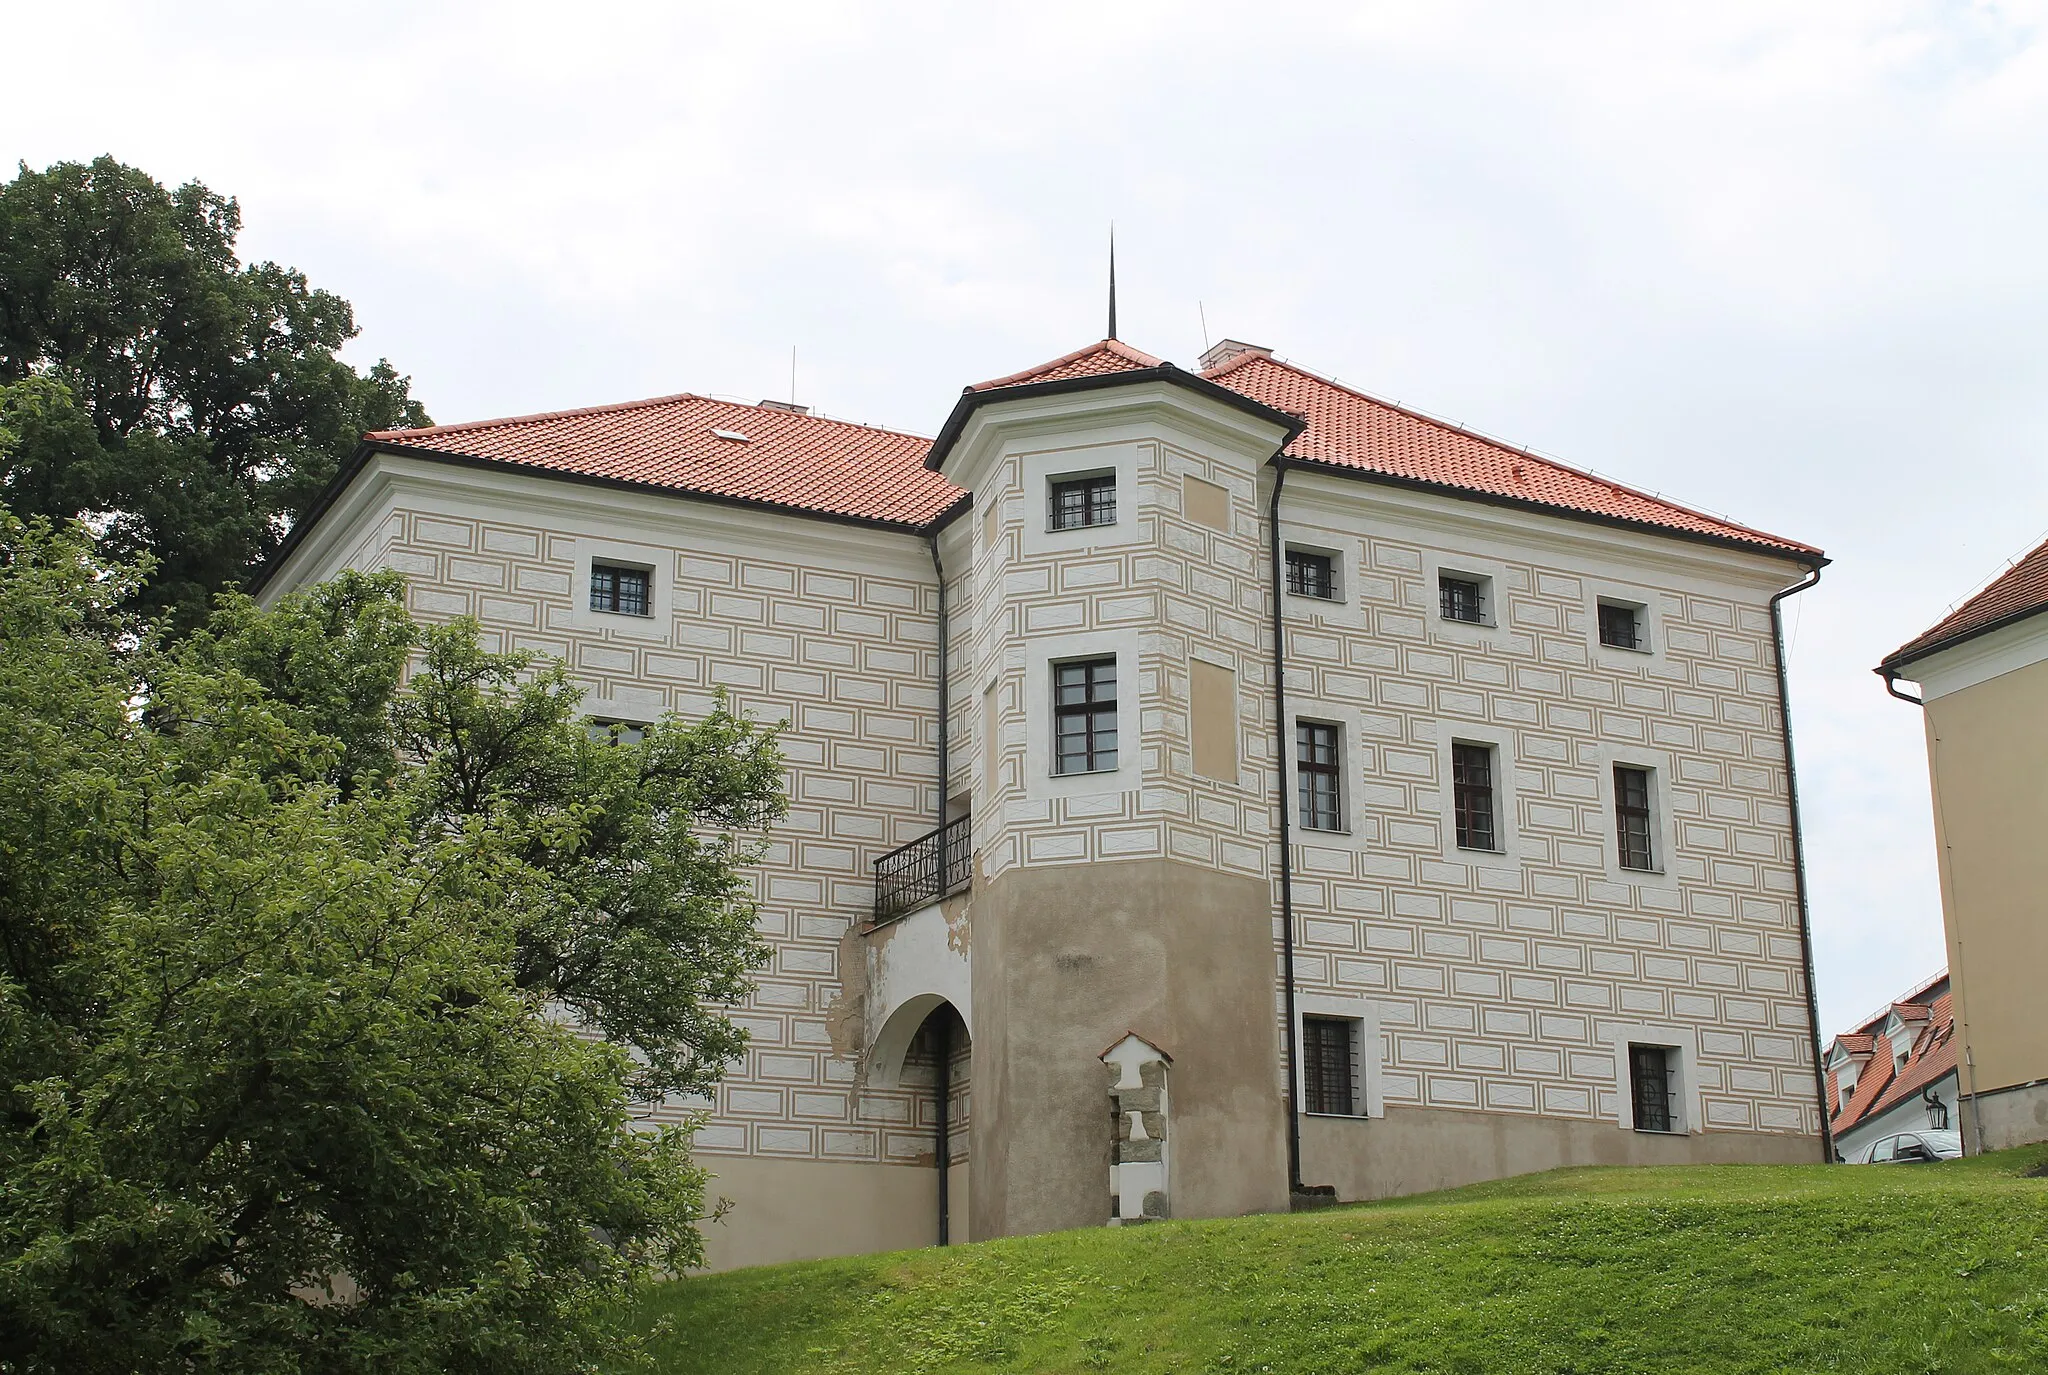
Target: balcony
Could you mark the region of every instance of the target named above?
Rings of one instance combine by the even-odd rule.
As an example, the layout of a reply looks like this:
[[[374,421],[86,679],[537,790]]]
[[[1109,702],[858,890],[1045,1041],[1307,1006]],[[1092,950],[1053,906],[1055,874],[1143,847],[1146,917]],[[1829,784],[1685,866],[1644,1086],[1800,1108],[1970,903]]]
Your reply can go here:
[[[972,872],[972,841],[971,818],[964,815],[878,858],[874,863],[876,891],[873,922],[882,924],[969,886]]]

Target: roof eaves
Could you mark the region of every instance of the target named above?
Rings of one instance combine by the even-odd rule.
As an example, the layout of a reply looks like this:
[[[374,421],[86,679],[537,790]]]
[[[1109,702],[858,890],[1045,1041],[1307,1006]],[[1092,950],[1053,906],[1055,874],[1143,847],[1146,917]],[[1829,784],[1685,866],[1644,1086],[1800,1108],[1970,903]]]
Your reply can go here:
[[[980,390],[966,388],[934,440],[924,463],[928,470],[939,472],[974,413],[986,404],[1105,389],[1161,380],[1285,428],[1282,449],[1302,432],[1306,423],[1298,417],[1166,362],[1153,367]]]
[[[1899,675],[1906,666],[2048,611],[2048,601],[2011,612],[1991,620],[1930,641],[1924,637],[1907,643],[1887,656],[1873,672],[1882,677]]]

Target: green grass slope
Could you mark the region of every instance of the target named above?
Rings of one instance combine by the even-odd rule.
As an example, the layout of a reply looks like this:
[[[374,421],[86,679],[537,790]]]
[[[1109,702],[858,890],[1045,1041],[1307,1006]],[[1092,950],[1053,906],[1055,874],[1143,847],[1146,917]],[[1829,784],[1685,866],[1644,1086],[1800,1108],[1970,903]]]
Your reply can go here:
[[[1303,1214],[1085,1230],[966,1246],[764,1268],[680,1281],[649,1292],[642,1312],[663,1375],[766,1372],[1461,1372],[1701,1372],[1843,1371],[1864,1374],[2048,1370],[2048,1179],[2024,1177],[2048,1156],[2038,1147],[1960,1163],[1901,1167],[1725,1167],[1567,1170],[1404,1200]]]

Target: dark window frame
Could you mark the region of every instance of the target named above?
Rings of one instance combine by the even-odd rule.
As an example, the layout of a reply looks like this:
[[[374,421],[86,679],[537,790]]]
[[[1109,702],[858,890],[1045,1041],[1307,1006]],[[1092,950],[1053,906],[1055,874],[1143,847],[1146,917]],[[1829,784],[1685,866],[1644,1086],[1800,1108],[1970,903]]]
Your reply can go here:
[[[1501,853],[1498,772],[1499,747],[1487,743],[1455,740],[1451,744],[1452,804],[1455,843],[1458,849],[1486,853]]]
[[[1359,1036],[1357,1019],[1318,1015],[1302,1016],[1304,1106],[1306,1113],[1357,1116],[1358,1095],[1356,1042]]]
[[[1343,832],[1343,736],[1341,727],[1334,723],[1303,719],[1296,722],[1297,815],[1302,829],[1329,832]]]
[[[1648,651],[1645,617],[1647,608],[1643,605],[1615,599],[1601,598],[1596,603],[1597,632],[1599,643],[1604,647],[1639,652]]]
[[[1118,766],[1118,687],[1116,655],[1056,662],[1051,666],[1053,714],[1052,771],[1055,777],[1114,771]],[[1078,742],[1078,748],[1069,749],[1069,742]]]
[[[1117,519],[1116,476],[1113,471],[1056,477],[1048,480],[1048,530],[1055,532],[1115,525]]]
[[[595,612],[648,618],[653,615],[653,571],[645,566],[594,559],[590,565],[589,588],[589,608]]]
[[[586,732],[593,741],[610,746],[637,745],[642,742],[649,727],[642,723],[609,718],[594,718],[586,718]]]
[[[1637,1131],[1669,1134],[1678,1132],[1677,1095],[1673,1081],[1677,1072],[1677,1048],[1630,1042],[1627,1047],[1633,1129]]]
[[[1657,840],[1653,806],[1654,792],[1654,770],[1645,766],[1616,763],[1612,770],[1618,866],[1630,872],[1657,873]]]
[[[1289,546],[1285,551],[1286,589],[1289,595],[1328,601],[1338,600],[1337,556],[1323,551]]]
[[[1442,620],[1459,624],[1485,626],[1490,624],[1487,607],[1487,592],[1491,579],[1480,576],[1465,574],[1452,570],[1440,570],[1438,574],[1439,612]]]

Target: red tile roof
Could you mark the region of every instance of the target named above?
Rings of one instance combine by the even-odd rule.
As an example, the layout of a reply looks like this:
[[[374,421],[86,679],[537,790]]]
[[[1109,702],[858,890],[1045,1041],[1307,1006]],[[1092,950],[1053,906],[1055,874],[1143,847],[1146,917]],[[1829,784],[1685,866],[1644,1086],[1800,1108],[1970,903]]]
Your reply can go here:
[[[1936,625],[1887,656],[1882,667],[1896,669],[1910,661],[1922,658],[1938,649],[2048,607],[2048,542],[2043,542],[1976,594],[1970,597]]]
[[[1269,356],[1264,350],[1248,350],[1201,374],[1223,386],[1307,421],[1307,428],[1285,449],[1289,457],[1597,516],[1687,532],[1776,551],[1819,557],[1819,549],[1700,513],[1369,396]]]
[[[1151,356],[1114,339],[1105,339],[1031,368],[1002,377],[974,384],[969,390],[982,391],[1003,387],[1117,373],[1161,366],[1164,360]]]
[[[1868,1019],[1856,1031],[1835,1037],[1835,1044],[1853,1054],[1868,1052],[1871,1058],[1852,1088],[1847,1102],[1833,1108],[1830,1122],[1835,1132],[1844,1132],[1914,1096],[1956,1069],[1956,1053],[1952,1004],[1945,971],[1892,1006]],[[1896,1011],[1906,1021],[1925,1021],[1925,1026],[1907,1026],[1901,1034],[1911,1039],[1905,1062],[1899,1065],[1895,1048],[1883,1029]],[[1837,1104],[1837,1079],[1832,1069],[1826,1077],[1830,1105]]]
[[[789,411],[681,394],[635,402],[511,418],[368,434],[364,439],[381,447],[495,461],[521,468],[643,485],[809,512],[910,526],[926,525],[960,498],[962,490],[922,466],[930,441],[923,437]]]

